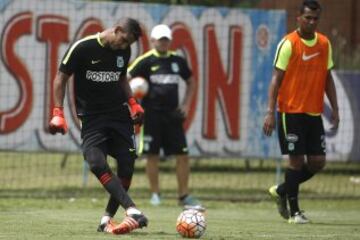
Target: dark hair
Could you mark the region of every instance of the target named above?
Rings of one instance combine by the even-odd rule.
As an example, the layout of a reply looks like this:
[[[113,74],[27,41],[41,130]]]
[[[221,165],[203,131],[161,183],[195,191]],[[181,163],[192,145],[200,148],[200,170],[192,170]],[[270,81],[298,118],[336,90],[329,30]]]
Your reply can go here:
[[[142,34],[142,31],[140,25],[138,21],[132,18],[122,18],[124,19],[120,19],[116,24],[117,25],[123,26],[127,32],[128,32],[134,36],[135,41],[137,41]]]
[[[300,8],[300,13],[303,14],[304,12],[306,7],[314,11],[317,10],[321,10],[321,6],[318,2],[317,0],[304,0]]]

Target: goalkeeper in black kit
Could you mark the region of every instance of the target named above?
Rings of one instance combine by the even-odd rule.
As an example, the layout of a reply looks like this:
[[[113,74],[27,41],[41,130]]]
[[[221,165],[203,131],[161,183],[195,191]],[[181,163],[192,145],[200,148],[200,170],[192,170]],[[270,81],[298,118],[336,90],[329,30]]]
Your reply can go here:
[[[128,64],[131,52],[130,45],[139,39],[141,31],[138,21],[130,18],[124,18],[117,22],[114,26],[99,33],[84,38],[76,42],[68,49],[61,62],[54,84],[54,103],[53,116],[49,124],[49,130],[51,134],[60,133],[65,134],[68,129],[63,110],[63,104],[66,85],[70,77],[74,76],[76,112],[82,124],[81,132],[83,156],[89,165],[90,169],[110,195],[109,200],[97,231],[115,234],[124,234],[148,225],[148,220],[135,204],[127,192],[130,186],[134,168],[134,161],[137,157],[135,149],[133,124],[142,122],[144,111],[132,96],[130,88],[126,77]],[[120,223],[116,223],[113,218],[120,204],[125,210],[125,219]],[[108,154],[117,160],[117,174],[113,173],[106,160]]]

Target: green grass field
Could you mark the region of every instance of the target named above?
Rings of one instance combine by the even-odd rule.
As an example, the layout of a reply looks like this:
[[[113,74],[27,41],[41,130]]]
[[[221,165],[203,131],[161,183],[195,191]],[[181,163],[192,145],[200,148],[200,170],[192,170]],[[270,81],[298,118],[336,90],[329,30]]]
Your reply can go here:
[[[39,153],[22,153],[0,152],[0,197],[23,196],[44,196],[59,197],[76,195],[82,188],[84,182],[83,173],[83,159],[81,154],[70,154],[65,159],[63,154]],[[275,165],[275,160],[252,160],[246,161],[242,159],[193,159],[190,186],[196,195],[204,199],[219,200],[262,200],[266,198],[266,189],[276,182]],[[312,179],[301,186],[303,197],[320,198],[360,198],[360,163],[328,163],[325,170]],[[160,181],[163,194],[168,197],[175,197],[177,185],[174,170],[176,161],[170,160],[161,163]],[[132,187],[136,197],[143,198],[149,196],[148,183],[145,173],[145,161],[139,160],[136,164]],[[86,183],[88,188],[99,188],[99,183],[91,173],[87,173],[88,179]],[[114,166],[114,162],[109,160],[111,166]],[[281,164],[285,166],[285,160]],[[58,189],[65,189],[63,192]]]
[[[65,159],[63,154],[41,153],[24,153],[0,152],[0,239],[38,240],[45,239],[157,239],[182,239],[175,231],[175,221],[181,210],[176,201],[176,180],[174,170],[174,161],[161,162],[160,180],[164,204],[158,208],[148,204],[149,192],[147,179],[144,173],[145,161],[137,161],[134,178],[130,192],[138,205],[146,214],[150,220],[149,227],[124,236],[115,236],[95,232],[104,209],[107,194],[90,172],[84,188],[83,161],[81,154],[70,154]],[[301,186],[301,206],[313,223],[305,225],[290,225],[280,218],[273,203],[267,194],[267,189],[275,183],[276,162],[271,160],[217,159],[198,159],[192,162],[192,171],[190,185],[193,194],[201,199],[207,210],[208,229],[202,239],[285,239],[327,239],[360,239],[360,164],[352,163],[329,163],[325,170]],[[118,212],[117,220],[122,220],[122,212]],[[110,161],[112,168],[114,163]]]
[[[165,199],[164,204],[158,207],[152,207],[143,199],[135,199],[149,218],[149,227],[124,236],[115,236],[96,232],[96,228],[106,200],[105,198],[97,198],[85,197],[74,199],[12,198],[0,198],[0,239],[39,240],[57,239],[61,240],[68,239],[169,239],[180,239],[175,230],[176,219],[181,210],[173,199]],[[287,239],[328,239],[360,239],[360,209],[358,200],[305,200],[301,203],[312,223],[305,225],[292,225],[285,222],[278,216],[274,205],[271,201],[249,202],[205,201],[207,208],[207,222],[208,226],[205,234],[201,239],[221,239],[225,240],[232,239]],[[119,212],[118,220],[122,217],[122,212]]]

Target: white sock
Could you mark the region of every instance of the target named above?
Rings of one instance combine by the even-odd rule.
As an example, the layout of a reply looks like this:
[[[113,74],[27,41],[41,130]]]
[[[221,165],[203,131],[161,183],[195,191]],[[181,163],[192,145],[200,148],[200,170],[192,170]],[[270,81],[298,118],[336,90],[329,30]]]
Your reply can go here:
[[[101,225],[106,223],[111,219],[110,216],[105,215],[103,216],[102,217],[100,223]]]
[[[142,214],[142,212],[136,208],[134,207],[128,207],[130,208],[126,209],[126,215],[131,215],[135,214],[136,215]]]

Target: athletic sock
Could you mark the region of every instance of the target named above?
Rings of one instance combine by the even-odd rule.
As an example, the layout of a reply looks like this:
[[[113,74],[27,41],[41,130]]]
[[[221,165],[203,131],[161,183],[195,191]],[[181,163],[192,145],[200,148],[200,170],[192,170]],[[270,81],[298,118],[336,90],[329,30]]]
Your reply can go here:
[[[299,211],[298,198],[299,188],[299,184],[301,177],[301,171],[300,171],[295,170],[287,168],[285,172],[285,181],[286,191],[288,199],[290,210],[290,216],[294,216],[295,213]]]
[[[314,176],[315,174],[309,171],[307,166],[308,165],[304,164],[301,170],[301,174],[300,183],[302,183],[308,180]]]
[[[143,213],[135,207],[131,207],[127,209],[126,210],[126,215],[140,215]]]
[[[279,196],[283,197],[287,194],[286,193],[285,183],[281,183],[283,184],[279,184],[277,187],[276,192],[277,192]]]
[[[134,202],[131,199],[123,187],[119,178],[110,173],[106,172],[99,177],[99,180],[107,191],[108,191],[113,198],[118,201],[123,208],[126,209],[130,207],[135,206]]]
[[[116,213],[118,209],[120,204],[119,203],[113,196],[110,196],[108,203],[105,210],[105,214],[110,216],[113,217]],[[126,192],[127,192],[129,188],[131,183],[131,179],[127,178],[120,178],[122,187],[123,187]]]
[[[110,196],[110,197],[107,204],[105,211],[105,215],[106,214],[112,217],[115,215],[120,205],[118,201],[112,196]]]
[[[301,170],[301,176],[299,180],[299,184],[303,183],[312,178],[315,174],[309,171],[307,166],[308,165],[304,164]],[[279,184],[276,190],[277,193],[281,196],[285,196],[286,192],[285,183],[280,183],[282,184]]]
[[[111,217],[107,215],[103,215],[105,216],[102,216],[100,223],[102,225],[108,223],[108,222],[111,218]]]

